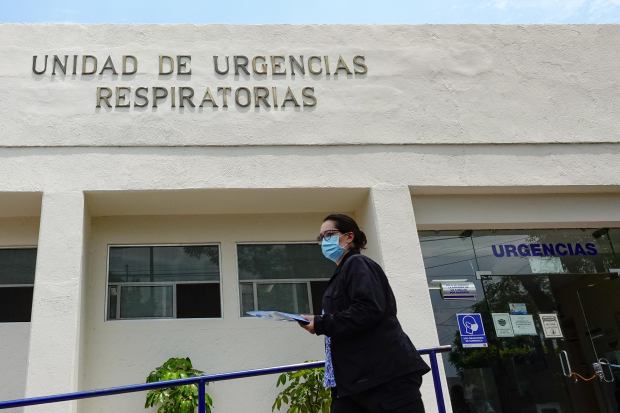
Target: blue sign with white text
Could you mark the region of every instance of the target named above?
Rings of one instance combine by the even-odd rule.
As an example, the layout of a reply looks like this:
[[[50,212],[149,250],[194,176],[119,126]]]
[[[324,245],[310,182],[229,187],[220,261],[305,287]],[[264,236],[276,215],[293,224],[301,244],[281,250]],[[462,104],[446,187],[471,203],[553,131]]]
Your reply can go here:
[[[461,337],[462,344],[464,348],[484,347],[488,347],[487,339],[485,333],[480,313],[472,313],[470,314],[457,314],[457,319]]]

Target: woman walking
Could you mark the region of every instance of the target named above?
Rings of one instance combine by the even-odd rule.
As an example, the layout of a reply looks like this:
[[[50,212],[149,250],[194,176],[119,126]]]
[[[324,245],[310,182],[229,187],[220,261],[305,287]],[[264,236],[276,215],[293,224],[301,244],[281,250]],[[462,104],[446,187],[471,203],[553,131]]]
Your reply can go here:
[[[324,386],[332,389],[331,413],[423,413],[424,409],[419,388],[422,382],[422,375],[430,370],[402,329],[396,315],[396,301],[386,276],[381,267],[371,259],[360,254],[366,243],[366,236],[350,216],[334,213],[325,218],[317,239],[326,258],[333,260],[338,265],[323,297],[323,316],[303,316],[311,322],[299,325],[311,333],[326,336],[326,368]]]

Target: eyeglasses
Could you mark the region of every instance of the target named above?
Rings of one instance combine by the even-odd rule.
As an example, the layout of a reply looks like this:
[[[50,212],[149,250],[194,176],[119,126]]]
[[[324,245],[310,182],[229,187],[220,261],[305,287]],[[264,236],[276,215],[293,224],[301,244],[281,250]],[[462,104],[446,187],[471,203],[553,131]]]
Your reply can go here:
[[[328,240],[336,233],[340,233],[340,231],[335,229],[333,230],[326,230],[324,233],[324,234],[318,236],[316,240],[319,245],[322,245],[323,240]],[[345,235],[347,234],[342,234]]]

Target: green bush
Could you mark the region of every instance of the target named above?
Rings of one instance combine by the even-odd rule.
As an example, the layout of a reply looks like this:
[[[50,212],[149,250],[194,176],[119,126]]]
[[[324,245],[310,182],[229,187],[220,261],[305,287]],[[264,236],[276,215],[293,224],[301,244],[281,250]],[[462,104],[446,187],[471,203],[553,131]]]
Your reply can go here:
[[[189,385],[151,390],[147,395],[145,408],[161,405],[158,410],[158,413],[195,413],[198,403],[199,390],[198,389],[198,383]],[[204,372],[194,369],[189,358],[171,358],[148,375],[146,383],[148,383],[202,376]],[[206,411],[210,413],[213,402],[209,395],[205,393],[206,405]]]
[[[328,413],[331,403],[331,390],[323,387],[324,368],[314,368],[316,369],[305,370],[294,372],[288,372],[279,376],[276,387],[281,385],[285,386],[289,382],[287,387],[278,395],[272,407],[272,413],[276,408],[280,410],[283,403],[289,406],[287,413]]]

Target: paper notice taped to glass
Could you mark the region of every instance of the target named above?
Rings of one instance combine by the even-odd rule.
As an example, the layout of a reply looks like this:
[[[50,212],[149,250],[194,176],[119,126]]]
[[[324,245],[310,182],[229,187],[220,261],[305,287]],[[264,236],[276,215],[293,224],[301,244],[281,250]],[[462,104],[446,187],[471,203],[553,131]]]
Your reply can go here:
[[[517,315],[511,314],[510,318],[515,336],[526,335],[537,335],[537,333],[532,315]]]
[[[513,331],[512,324],[509,313],[492,313],[492,316],[494,324],[497,337],[514,337],[515,335]]]
[[[301,322],[307,324],[310,322],[299,315],[286,313],[275,311],[248,311],[247,314],[266,320],[277,321],[294,322],[292,321]]]
[[[539,315],[545,338],[563,338],[563,334],[560,325],[559,319],[557,314],[553,313],[547,314],[539,314]]]

